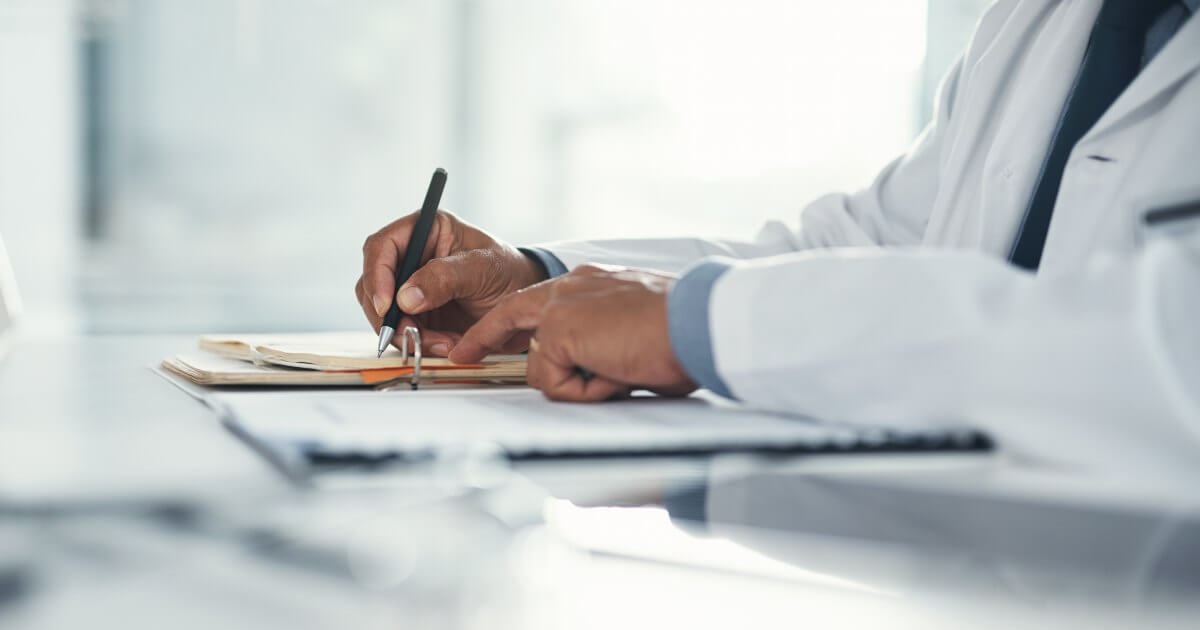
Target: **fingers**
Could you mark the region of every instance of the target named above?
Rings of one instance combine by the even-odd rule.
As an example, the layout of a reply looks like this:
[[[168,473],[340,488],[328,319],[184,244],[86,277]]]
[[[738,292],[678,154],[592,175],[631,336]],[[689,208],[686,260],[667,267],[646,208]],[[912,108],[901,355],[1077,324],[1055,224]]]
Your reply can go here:
[[[355,286],[355,291],[356,297],[374,331],[378,332],[383,319],[376,311],[369,297],[365,291],[363,285],[363,278],[360,277]]]
[[[441,331],[429,329],[421,329],[423,352],[430,356],[447,357],[451,351],[457,344],[462,335],[447,331]]]
[[[500,349],[499,352],[505,354],[514,354],[526,351],[531,340],[532,333],[527,331],[515,333]]]
[[[552,348],[548,351],[545,347],[531,340],[528,358],[527,379],[529,385],[542,391],[547,398],[558,401],[581,402],[601,401],[628,395],[631,390],[628,386],[598,375],[587,375],[571,362],[562,360],[563,353]]]
[[[451,331],[436,330],[429,328],[412,316],[404,315],[398,325],[398,332],[409,326],[416,327],[420,332],[422,353],[427,356],[446,357],[462,336]],[[391,342],[394,347],[399,348],[403,337],[398,333]]]
[[[396,291],[395,280],[396,270],[407,247],[409,239],[419,213],[414,212],[393,222],[367,238],[363,246],[363,290],[373,311],[382,318],[391,304]],[[422,261],[446,255],[454,228],[451,215],[447,212],[439,210],[430,232],[428,241],[423,247]]]
[[[511,280],[511,270],[507,270],[495,251],[480,249],[464,251],[432,260],[417,270],[402,286],[397,293],[397,299],[402,311],[412,314],[419,314],[439,308],[451,301],[501,295],[510,290]]]
[[[365,310],[372,312],[381,319],[391,304],[391,297],[395,288],[395,274],[401,251],[392,237],[381,236],[382,232],[369,236],[363,247],[363,269],[361,279]],[[409,225],[405,232],[412,230]]]
[[[421,331],[422,350],[424,354],[431,356],[445,357],[461,338],[460,334],[449,331],[444,331],[428,328],[411,316],[406,315],[401,318],[397,329],[402,332],[405,327],[412,326]],[[361,277],[355,286],[355,293],[364,312],[373,329],[377,334],[382,323],[382,317],[376,313],[363,287],[363,281]],[[394,347],[399,348],[402,339],[401,335],[396,335],[391,342]]]
[[[547,398],[557,401],[570,402],[595,402],[628,396],[630,387],[603,377],[595,376],[589,379],[583,379],[578,372],[572,368],[560,369],[556,366],[546,375],[546,382],[539,388]]]
[[[474,273],[470,270],[472,257],[467,253],[432,260],[418,269],[397,292],[396,298],[402,311],[411,314],[419,314],[438,308],[457,298],[469,296],[477,289],[476,285],[481,281],[480,274]]]
[[[527,356],[526,384],[536,389],[541,389],[544,379],[544,360],[536,360],[541,348],[536,340],[531,339]]]
[[[473,363],[479,361],[489,354],[504,349],[523,331],[531,331],[536,329],[541,319],[543,309],[553,290],[552,283],[543,283],[509,295],[500,301],[498,305],[485,315],[468,330],[451,352],[450,359],[457,363]]]

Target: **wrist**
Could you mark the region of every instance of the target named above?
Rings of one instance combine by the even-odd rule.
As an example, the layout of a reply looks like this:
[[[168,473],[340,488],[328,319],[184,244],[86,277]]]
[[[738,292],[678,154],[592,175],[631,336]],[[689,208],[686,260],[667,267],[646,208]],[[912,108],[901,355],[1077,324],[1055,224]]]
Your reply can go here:
[[[518,251],[533,262],[536,276],[535,282],[557,277],[565,274],[569,271],[564,264],[551,251],[538,247],[518,247]]]
[[[538,257],[527,250],[507,246],[512,252],[517,270],[515,274],[519,288],[524,288],[548,279],[550,275],[545,265]]]

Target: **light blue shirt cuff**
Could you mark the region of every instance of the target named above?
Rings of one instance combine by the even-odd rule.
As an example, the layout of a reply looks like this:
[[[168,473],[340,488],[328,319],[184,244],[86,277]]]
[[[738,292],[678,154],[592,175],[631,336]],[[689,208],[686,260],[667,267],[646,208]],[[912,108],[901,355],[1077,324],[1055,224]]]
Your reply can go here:
[[[537,247],[519,247],[518,251],[539,263],[545,270],[548,278],[554,278],[566,274],[568,270],[559,258],[549,251],[545,249]]]
[[[682,367],[697,384],[727,398],[735,398],[727,385],[717,372],[713,356],[710,321],[710,295],[717,279],[731,267],[731,263],[719,258],[707,258],[693,265],[683,272],[668,294],[668,320],[671,345]]]

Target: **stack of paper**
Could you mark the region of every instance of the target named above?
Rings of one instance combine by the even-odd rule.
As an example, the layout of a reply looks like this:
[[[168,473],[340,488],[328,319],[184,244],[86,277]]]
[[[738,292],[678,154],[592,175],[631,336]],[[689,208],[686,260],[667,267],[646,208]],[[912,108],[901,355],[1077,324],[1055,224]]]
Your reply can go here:
[[[336,332],[272,335],[213,335],[201,337],[199,342],[200,352],[179,355],[163,361],[162,368],[198,385],[284,385],[317,386],[374,385],[410,378],[414,371],[413,358],[402,359],[400,352],[393,348],[376,358],[376,337],[368,332]],[[477,364],[454,364],[443,358],[423,357],[421,361],[421,384],[464,384],[525,383],[526,361],[524,355],[494,355]]]

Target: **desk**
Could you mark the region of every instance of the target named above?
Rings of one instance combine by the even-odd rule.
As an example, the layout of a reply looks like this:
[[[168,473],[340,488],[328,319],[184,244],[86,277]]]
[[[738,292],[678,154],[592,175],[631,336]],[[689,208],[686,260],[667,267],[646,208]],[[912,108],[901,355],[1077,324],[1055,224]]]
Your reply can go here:
[[[1097,603],[1057,608],[979,589],[958,590],[954,583],[922,584],[920,572],[888,571],[888,558],[866,532],[838,540],[846,554],[819,556],[802,546],[831,531],[806,531],[803,519],[762,520],[762,515],[804,514],[763,508],[783,503],[779,491],[802,493],[843,483],[841,497],[886,483],[904,483],[910,498],[927,491],[954,505],[953,485],[965,500],[975,491],[1030,496],[1032,489],[982,473],[980,461],[921,460],[914,475],[913,459],[762,461],[745,458],[675,462],[544,463],[517,469],[490,488],[453,487],[434,476],[401,472],[322,490],[294,487],[221,426],[210,412],[147,370],[163,356],[191,347],[192,340],[174,337],[84,337],[54,342],[18,341],[0,367],[0,626],[27,628],[427,628],[796,627],[797,623],[865,627],[1059,627],[1068,623],[1118,628],[1130,619]],[[565,497],[587,505],[637,505],[666,496],[668,508],[680,493],[699,498],[707,525],[673,527],[662,508],[580,508],[550,498]],[[835,515],[849,523],[879,518],[877,502],[845,500]],[[1195,611],[1138,607],[1134,612],[1167,626]],[[887,589],[870,585],[876,575],[888,577]],[[61,357],[85,357],[64,367]],[[968,564],[959,575],[976,575]]]
[[[276,492],[286,485],[265,464],[221,431],[207,410],[168,386],[147,367],[159,362],[165,350],[188,347],[192,342],[184,338],[88,337],[51,342],[15,342],[7,358],[0,362],[0,496],[6,506],[26,504],[41,508],[123,500],[144,502],[160,500],[173,501],[227,497],[230,485],[240,487],[247,497],[262,492]]]

